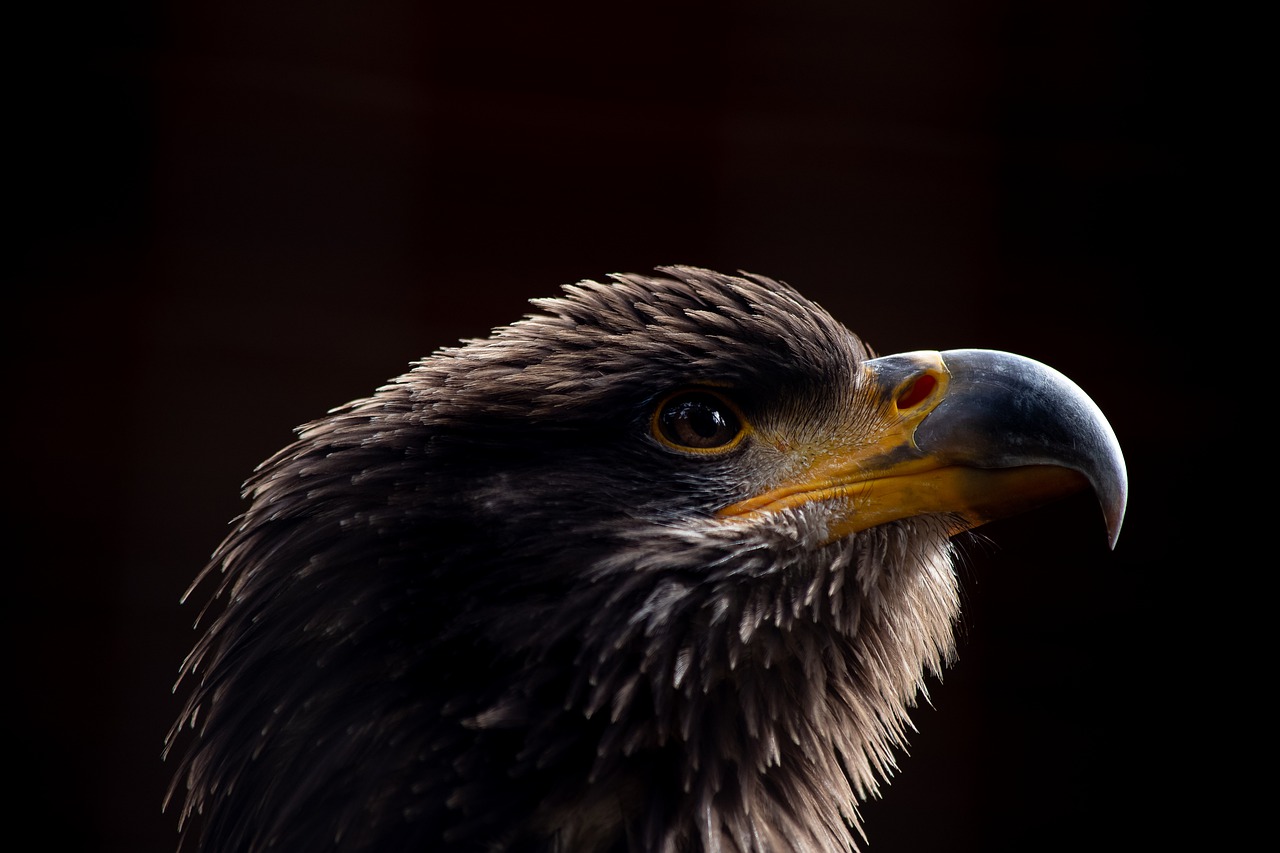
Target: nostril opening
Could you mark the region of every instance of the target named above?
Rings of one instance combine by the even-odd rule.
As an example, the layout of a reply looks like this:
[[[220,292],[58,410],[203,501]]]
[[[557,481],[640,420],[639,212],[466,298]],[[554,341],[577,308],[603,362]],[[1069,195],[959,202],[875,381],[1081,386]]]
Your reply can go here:
[[[936,378],[927,373],[918,377],[902,391],[897,401],[898,409],[905,409],[913,407],[928,397],[938,382]]]

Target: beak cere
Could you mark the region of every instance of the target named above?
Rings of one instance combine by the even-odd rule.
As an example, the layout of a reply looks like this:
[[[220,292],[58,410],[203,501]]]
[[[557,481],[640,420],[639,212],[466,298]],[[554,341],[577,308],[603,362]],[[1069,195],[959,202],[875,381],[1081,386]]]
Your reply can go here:
[[[775,512],[814,501],[841,501],[829,538],[835,540],[886,522],[927,514],[945,514],[952,519],[952,534],[1034,508],[1091,487],[1100,501],[1112,548],[1119,534],[1127,498],[1127,472],[1115,434],[1097,406],[1074,382],[1047,366],[1026,357],[990,350],[953,350],[944,352],[924,351],[888,356],[864,362],[859,391],[880,415],[858,436],[834,441],[800,478],[723,508],[719,514],[727,520]]]

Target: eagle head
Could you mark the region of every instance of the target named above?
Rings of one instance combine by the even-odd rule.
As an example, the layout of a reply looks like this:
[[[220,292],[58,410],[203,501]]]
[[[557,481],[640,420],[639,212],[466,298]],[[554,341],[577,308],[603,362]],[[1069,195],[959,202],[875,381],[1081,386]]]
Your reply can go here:
[[[851,850],[861,833],[857,804],[884,784],[926,676],[951,660],[960,602],[953,536],[1088,487],[1097,494],[1113,544],[1127,500],[1124,461],[1107,421],[1082,390],[1047,365],[987,349],[875,356],[859,338],[788,285],[759,276],[675,267],[567,286],[522,320],[431,355],[380,389],[299,429],[297,439],[261,465],[244,488],[248,506],[201,576],[215,587],[197,644],[181,668],[187,703],[170,741],[187,740],[175,783],[187,832],[207,851],[367,850],[795,853]]]

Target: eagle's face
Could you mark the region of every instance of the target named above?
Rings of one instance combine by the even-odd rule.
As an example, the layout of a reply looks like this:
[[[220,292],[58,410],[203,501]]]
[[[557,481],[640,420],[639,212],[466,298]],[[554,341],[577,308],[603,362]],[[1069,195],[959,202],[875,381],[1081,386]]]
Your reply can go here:
[[[189,759],[189,808],[210,808],[208,837],[245,849],[320,840],[339,830],[347,840],[502,850],[844,850],[857,826],[856,804],[885,778],[925,672],[938,672],[950,655],[959,604],[952,535],[1091,484],[1100,495],[1114,537],[1124,506],[1124,465],[1106,422],[1079,389],[1045,366],[1003,353],[963,351],[876,357],[853,334],[785,284],[674,267],[667,278],[617,276],[612,284],[582,283],[490,337],[438,352],[383,389],[301,429],[298,441],[264,464],[246,489],[252,506],[214,558],[229,601],[186,666],[201,678],[187,713],[204,712],[206,732]],[[280,781],[291,773],[308,780],[286,798]]]
[[[615,285],[576,285],[565,298],[536,301],[543,312],[462,347],[441,351],[404,377],[425,428],[449,444],[440,457],[467,456],[460,468],[473,477],[479,471],[492,472],[492,489],[481,488],[480,502],[518,511],[503,526],[532,516],[537,527],[560,518],[575,529],[585,520],[670,523],[680,519],[709,518],[733,502],[761,493],[789,476],[838,431],[858,427],[841,421],[858,409],[851,401],[867,349],[856,337],[790,289],[741,280],[739,289],[674,289],[652,300],[648,280],[622,277]],[[765,326],[757,321],[763,302],[780,317],[803,327]]]

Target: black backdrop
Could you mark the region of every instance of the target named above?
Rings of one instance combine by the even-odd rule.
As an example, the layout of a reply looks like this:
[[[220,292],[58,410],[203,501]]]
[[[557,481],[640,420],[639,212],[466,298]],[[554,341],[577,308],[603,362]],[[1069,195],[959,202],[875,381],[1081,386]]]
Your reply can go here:
[[[1178,107],[1189,86],[1167,10],[1147,2],[835,2],[462,5],[404,0],[267,3],[230,0],[52,9],[14,25],[23,58],[15,82],[13,246],[7,350],[13,543],[5,569],[13,769],[25,783],[8,797],[17,817],[77,850],[171,851],[175,820],[159,808],[170,769],[160,759],[163,736],[179,705],[170,692],[198,608],[177,601],[240,508],[238,486],[255,464],[291,439],[291,428],[375,387],[433,349],[520,317],[528,297],[553,294],[560,284],[673,262],[761,273],[793,282],[883,352],[975,346],[1017,351],[1059,367],[1098,400],[1126,449],[1132,483],[1130,512],[1116,552],[1107,552],[1098,510],[1082,497],[985,530],[992,544],[969,550],[960,658],[915,717],[919,730],[884,800],[864,806],[871,851],[1101,849],[1153,844],[1182,807],[1172,785],[1182,758],[1167,752],[1165,728],[1180,705],[1170,676],[1181,649],[1161,626],[1169,608],[1180,481],[1170,461],[1186,441],[1177,418],[1180,353],[1166,330],[1196,260],[1184,222],[1190,167]]]

